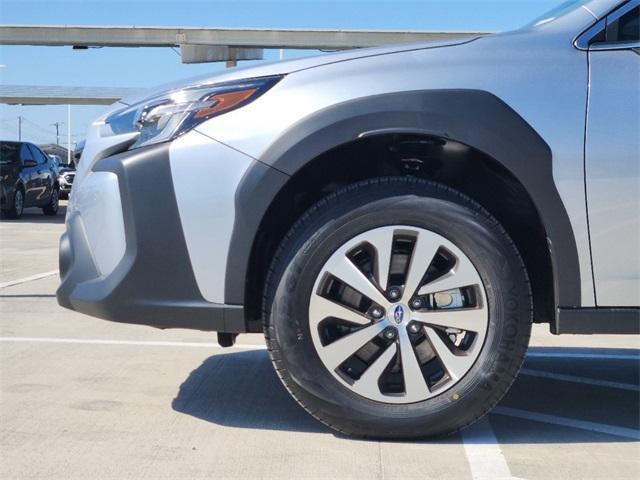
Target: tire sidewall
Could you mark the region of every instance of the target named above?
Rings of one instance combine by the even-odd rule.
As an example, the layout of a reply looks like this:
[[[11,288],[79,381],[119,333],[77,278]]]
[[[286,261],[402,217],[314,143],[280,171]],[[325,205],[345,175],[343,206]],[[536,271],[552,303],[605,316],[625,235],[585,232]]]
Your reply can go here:
[[[52,192],[51,203],[51,211],[55,213],[59,210],[59,202],[60,198],[58,189],[54,189]]]
[[[13,203],[12,207],[8,211],[8,217],[14,219],[19,219],[22,215],[24,210],[25,196],[22,188],[16,188],[13,199]],[[18,208],[16,201],[19,195],[21,196],[22,200],[20,208]]]
[[[60,194],[58,189],[54,187],[51,194],[49,203],[43,210],[46,215],[56,215],[59,209]]]
[[[298,395],[303,404],[311,404],[322,411],[325,422],[347,423],[346,429],[360,435],[411,436],[418,432],[420,436],[447,432],[453,418],[457,427],[470,423],[495,404],[510,385],[521,363],[530,333],[531,303],[526,276],[517,252],[497,223],[471,209],[445,190],[431,189],[429,196],[407,195],[405,186],[400,191],[393,185],[349,196],[320,212],[300,230],[296,244],[291,246],[274,299],[271,319],[283,366],[290,381],[300,388]],[[384,404],[361,397],[342,385],[323,365],[316,351],[309,331],[308,310],[310,295],[317,276],[330,255],[343,244],[357,235],[371,229],[389,225],[406,225],[430,230],[450,240],[466,254],[478,271],[484,284],[489,313],[489,324],[484,345],[474,365],[457,384],[436,396],[424,401],[408,404]]]
[[[14,197],[14,207],[15,215],[18,217],[22,215],[24,208],[24,195],[21,189],[18,189],[15,194]],[[17,201],[16,203],[17,198],[21,198],[21,200],[19,208],[18,209]]]

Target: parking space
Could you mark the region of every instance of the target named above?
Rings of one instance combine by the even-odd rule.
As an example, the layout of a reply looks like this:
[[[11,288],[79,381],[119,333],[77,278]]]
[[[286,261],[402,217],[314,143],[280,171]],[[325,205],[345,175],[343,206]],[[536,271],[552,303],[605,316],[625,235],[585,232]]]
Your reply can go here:
[[[378,442],[348,439],[333,433],[310,417],[288,395],[273,372],[260,335],[241,335],[235,348],[218,348],[213,334],[183,330],[162,331],[140,326],[109,323],[61,309],[55,299],[58,238],[64,227],[62,214],[52,220],[36,211],[19,220],[0,223],[1,260],[0,297],[0,478],[339,478],[545,479],[576,478],[636,479],[640,477],[640,347],[637,336],[552,336],[542,325],[535,328],[530,355],[512,389],[490,416],[462,433],[442,440],[415,442]]]

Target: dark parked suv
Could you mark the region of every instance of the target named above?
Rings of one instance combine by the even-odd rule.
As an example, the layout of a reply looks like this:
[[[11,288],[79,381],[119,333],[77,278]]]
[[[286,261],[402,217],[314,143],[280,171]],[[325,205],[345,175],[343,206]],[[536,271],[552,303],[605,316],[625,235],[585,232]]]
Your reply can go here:
[[[0,147],[1,208],[3,216],[11,218],[19,218],[26,207],[40,207],[45,215],[56,215],[59,207],[59,187],[57,175],[52,160],[36,146],[27,142],[13,142],[1,141]]]

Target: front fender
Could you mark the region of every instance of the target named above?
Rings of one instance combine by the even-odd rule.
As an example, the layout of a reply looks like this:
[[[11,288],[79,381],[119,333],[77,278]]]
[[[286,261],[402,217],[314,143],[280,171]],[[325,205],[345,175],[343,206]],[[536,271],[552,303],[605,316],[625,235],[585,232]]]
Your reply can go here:
[[[554,275],[557,306],[580,306],[580,273],[576,243],[568,215],[553,181],[551,148],[526,121],[498,97],[485,91],[456,89],[401,92],[365,97],[341,103],[322,110],[303,119],[290,128],[274,141],[254,165],[246,173],[236,193],[236,206],[237,220],[234,226],[226,276],[226,304],[240,304],[244,303],[244,288],[249,256],[260,222],[272,201],[290,176],[323,153],[363,136],[384,133],[420,133],[449,139],[473,147],[497,161],[521,182],[537,208],[547,234]]]

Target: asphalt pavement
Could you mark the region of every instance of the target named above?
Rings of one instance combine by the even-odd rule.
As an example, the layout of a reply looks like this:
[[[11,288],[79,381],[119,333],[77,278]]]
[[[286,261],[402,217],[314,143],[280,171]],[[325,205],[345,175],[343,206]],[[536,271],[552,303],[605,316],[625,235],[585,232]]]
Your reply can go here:
[[[62,215],[47,218],[37,210],[29,210],[20,221],[0,221],[0,478],[108,479],[256,478],[449,479],[640,479],[640,342],[637,336],[552,336],[544,325],[535,326],[530,351],[522,372],[507,395],[491,415],[459,435],[435,441],[405,442],[380,442],[349,439],[333,432],[314,420],[291,399],[274,374],[260,335],[241,335],[235,348],[223,349],[216,345],[214,333],[181,330],[160,331],[149,327],[111,323],[62,309],[55,301],[58,239],[64,228]]]

